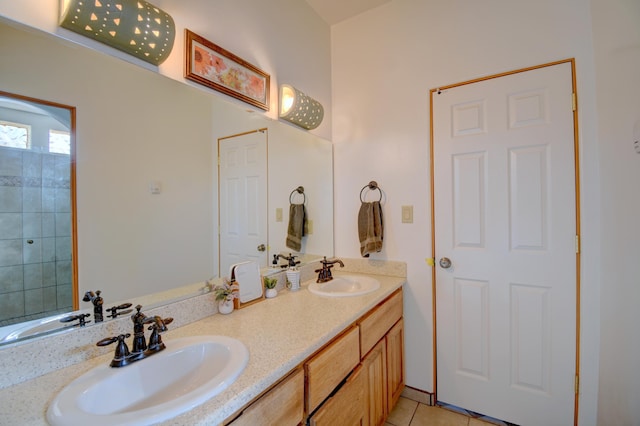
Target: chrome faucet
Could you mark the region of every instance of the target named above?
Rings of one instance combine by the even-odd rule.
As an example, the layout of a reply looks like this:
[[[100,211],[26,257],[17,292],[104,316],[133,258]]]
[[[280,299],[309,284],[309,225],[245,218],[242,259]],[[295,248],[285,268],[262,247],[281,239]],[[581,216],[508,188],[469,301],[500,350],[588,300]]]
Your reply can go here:
[[[124,340],[132,335],[129,333],[103,339],[96,343],[97,346],[106,346],[113,343],[117,343],[114,357],[110,364],[111,367],[123,367],[137,361],[145,358],[165,349],[165,346],[161,338],[160,333],[167,330],[166,325],[172,322],[174,318],[163,318],[159,316],[148,317],[141,311],[142,305],[136,305],[136,313],[131,316],[134,325],[133,346],[131,352]],[[148,324],[152,324],[149,328],[152,332],[150,337],[148,346],[145,338],[144,327]]]
[[[333,279],[331,271],[331,267],[332,269],[337,262],[341,266],[339,267],[344,267],[344,263],[339,259],[327,260],[326,255],[321,261],[322,268],[314,271],[319,274],[316,283],[322,283],[327,282]]]

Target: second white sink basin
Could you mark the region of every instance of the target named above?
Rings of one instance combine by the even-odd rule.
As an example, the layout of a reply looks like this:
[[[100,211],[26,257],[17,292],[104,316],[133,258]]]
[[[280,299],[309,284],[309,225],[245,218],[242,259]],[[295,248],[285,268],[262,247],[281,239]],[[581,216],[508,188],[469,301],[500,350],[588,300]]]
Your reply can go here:
[[[358,296],[370,293],[376,290],[380,287],[380,282],[374,278],[363,276],[340,275],[335,277],[330,281],[323,283],[312,282],[308,287],[309,291],[318,295],[332,297],[343,297]]]
[[[53,426],[94,425],[146,425],[167,420],[189,410],[221,392],[234,382],[248,364],[249,352],[245,345],[236,339],[224,336],[198,336],[167,341],[165,350],[125,367],[112,368],[107,365],[97,367],[74,380],[59,393],[48,408],[47,419]]]

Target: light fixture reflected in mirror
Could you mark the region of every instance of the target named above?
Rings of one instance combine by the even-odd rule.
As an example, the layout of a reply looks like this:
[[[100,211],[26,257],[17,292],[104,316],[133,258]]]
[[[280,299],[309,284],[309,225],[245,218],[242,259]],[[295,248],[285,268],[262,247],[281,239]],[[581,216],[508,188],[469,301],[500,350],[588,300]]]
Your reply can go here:
[[[319,102],[292,86],[283,83],[280,89],[280,102],[279,117],[296,125],[309,130],[315,129],[321,124],[324,114],[323,106]]]
[[[144,0],[61,0],[60,26],[125,52],[154,65],[158,65],[167,59],[172,49],[175,37],[175,25],[172,17],[160,9]]]

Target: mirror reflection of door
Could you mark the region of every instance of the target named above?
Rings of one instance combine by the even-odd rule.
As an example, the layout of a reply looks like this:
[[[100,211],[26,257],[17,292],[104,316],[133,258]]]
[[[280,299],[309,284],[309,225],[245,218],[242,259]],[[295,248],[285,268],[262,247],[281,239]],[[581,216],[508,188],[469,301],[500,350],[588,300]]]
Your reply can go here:
[[[262,268],[267,266],[268,252],[266,248],[267,240],[267,129],[262,129],[218,139],[219,201],[219,260],[221,276],[228,276],[230,266],[236,263],[251,260],[257,262]]]
[[[0,93],[0,326],[5,326],[69,311],[77,307],[74,259],[74,186],[73,149],[75,108],[1,92]]]

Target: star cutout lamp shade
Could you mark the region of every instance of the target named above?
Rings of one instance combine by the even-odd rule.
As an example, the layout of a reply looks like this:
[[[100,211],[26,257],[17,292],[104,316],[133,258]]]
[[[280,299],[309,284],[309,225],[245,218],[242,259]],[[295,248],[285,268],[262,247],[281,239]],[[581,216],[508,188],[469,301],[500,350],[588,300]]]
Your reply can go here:
[[[175,24],[171,16],[162,10],[144,0],[61,0],[60,26],[125,52],[154,65],[158,65],[168,58],[173,46],[175,37]]]

